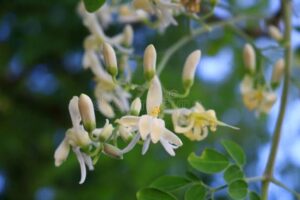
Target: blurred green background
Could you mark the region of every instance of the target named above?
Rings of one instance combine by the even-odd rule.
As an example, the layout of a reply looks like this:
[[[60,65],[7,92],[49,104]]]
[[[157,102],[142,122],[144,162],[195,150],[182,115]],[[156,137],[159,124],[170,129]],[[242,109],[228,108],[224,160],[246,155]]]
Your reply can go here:
[[[270,116],[257,117],[243,107],[238,85],[244,74],[241,51],[245,41],[234,33],[230,28],[220,29],[201,35],[181,49],[172,57],[161,76],[163,85],[170,90],[181,91],[181,70],[186,56],[196,48],[201,48],[203,56],[197,71],[197,79],[189,98],[177,103],[191,107],[194,101],[200,101],[205,107],[216,110],[219,120],[241,128],[238,132],[220,126],[216,133],[210,134],[206,140],[199,142],[191,142],[181,136],[184,146],[178,150],[175,158],[168,156],[160,145],[151,145],[147,154],[142,157],[140,145],[124,156],[124,160],[114,160],[105,156],[101,157],[93,172],[88,172],[87,180],[83,185],[79,185],[80,171],[75,155],[71,154],[65,163],[59,168],[54,167],[53,155],[56,147],[62,139],[67,128],[71,126],[67,105],[72,96],[85,92],[93,97],[93,82],[91,73],[82,69],[81,60],[83,53],[82,41],[88,33],[81,20],[75,11],[78,1],[66,0],[41,1],[37,0],[14,0],[12,1],[1,1],[0,16],[0,175],[0,199],[35,199],[40,200],[63,199],[76,199],[133,200],[137,190],[148,185],[154,179],[165,174],[174,174],[183,175],[191,169],[185,161],[190,152],[200,152],[206,146],[220,148],[220,140],[230,138],[242,145],[247,152],[248,162],[246,169],[247,175],[253,176],[262,174],[268,152],[270,135],[278,112],[278,102],[272,110]],[[293,85],[290,96],[286,122],[284,127],[285,137],[281,144],[276,174],[292,188],[300,189],[299,175],[300,160],[299,89]],[[137,23],[133,25],[135,31],[134,46],[136,55],[141,56],[145,47],[150,43],[154,43],[160,58],[164,55],[165,50],[183,36],[189,34],[191,29],[202,26],[183,17],[178,17],[179,26],[169,27],[164,35]],[[279,1],[232,1],[220,1],[225,7],[216,8],[215,15],[211,20],[225,19],[233,15],[264,14],[275,20],[268,23],[277,23],[278,11],[280,6]],[[238,24],[254,37],[256,45],[262,48],[276,44],[266,36],[266,28],[264,22],[250,21]],[[293,47],[296,52],[294,65],[299,67],[299,11],[299,3],[294,1],[295,8],[293,38]],[[137,62],[131,61],[131,65],[135,69],[134,82],[143,83],[141,59]],[[291,195],[280,189],[272,186],[271,199],[294,199]],[[282,56],[282,51],[272,50],[262,52],[273,61]],[[206,177],[201,174],[197,174],[209,183],[216,185],[223,183],[219,176]],[[107,30],[107,35],[112,35],[121,30],[122,25],[116,24]],[[105,120],[98,111],[96,115],[99,128]],[[271,63],[265,63],[267,77],[271,71]],[[293,68],[294,77],[300,74],[298,68]],[[258,185],[253,184],[252,188],[258,191]],[[221,192],[217,199],[224,199]],[[168,128],[172,128],[169,118]]]

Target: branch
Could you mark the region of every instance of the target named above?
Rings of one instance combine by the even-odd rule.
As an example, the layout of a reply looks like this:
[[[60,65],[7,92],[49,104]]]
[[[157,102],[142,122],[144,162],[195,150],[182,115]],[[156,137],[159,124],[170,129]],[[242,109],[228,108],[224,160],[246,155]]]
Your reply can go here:
[[[267,179],[262,182],[262,200],[268,200],[268,190],[270,181],[272,180],[274,167],[279,144],[281,136],[281,130],[284,118],[286,107],[289,87],[290,73],[291,62],[292,58],[291,39],[291,0],[282,0],[281,4],[282,6],[284,19],[285,29],[284,37],[285,43],[285,53],[284,57],[285,61],[285,70],[282,96],[281,97],[280,111],[278,116],[276,125],[272,141],[271,150],[268,158],[267,165],[265,169],[264,175]]]

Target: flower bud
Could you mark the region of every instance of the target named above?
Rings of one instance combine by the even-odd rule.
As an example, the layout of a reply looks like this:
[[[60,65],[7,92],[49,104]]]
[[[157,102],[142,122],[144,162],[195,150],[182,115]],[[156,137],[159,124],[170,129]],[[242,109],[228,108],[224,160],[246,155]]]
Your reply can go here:
[[[144,52],[144,74],[146,78],[146,80],[150,81],[153,77],[155,75],[156,67],[156,56],[157,58],[155,47],[151,44],[147,46]]]
[[[131,103],[130,112],[132,115],[138,116],[141,110],[141,102],[140,98],[135,98],[133,102]]]
[[[121,150],[114,146],[110,144],[106,143],[103,144],[104,148],[103,150],[105,154],[114,158],[121,159],[123,159],[123,152],[122,154]]]
[[[106,122],[100,134],[100,141],[104,142],[105,141],[110,138],[113,132],[113,128],[114,130],[113,126],[109,123],[109,120],[106,120]]]
[[[54,154],[55,164],[56,167],[58,167],[65,161],[68,156],[70,149],[70,145],[68,143],[66,137],[60,144],[57,148]]]
[[[272,86],[276,88],[279,85],[281,77],[282,77],[284,71],[285,63],[283,59],[279,59],[275,64],[273,71],[272,76],[271,82]]]
[[[256,69],[256,56],[254,48],[249,44],[247,43],[244,47],[243,53],[243,57],[245,66],[250,73],[255,73]]]
[[[119,126],[119,134],[122,139],[126,142],[127,142],[131,140],[133,136],[132,137],[132,133],[128,127],[124,126],[120,125],[122,126]]]
[[[134,35],[133,30],[131,25],[126,25],[123,31],[123,41],[124,45],[128,47],[132,45]]]
[[[193,85],[195,73],[196,72],[196,68],[199,62],[201,55],[201,51],[199,50],[195,50],[197,51],[193,51],[187,58],[185,62],[182,75],[182,79],[183,85],[185,89],[188,89]]]
[[[80,113],[84,127],[88,132],[91,132],[95,129],[96,125],[94,107],[92,101],[89,96],[85,95],[86,94],[81,94],[79,98],[78,104]]]
[[[269,33],[272,38],[279,42],[283,40],[283,36],[279,29],[278,28],[278,27],[272,25],[271,24],[268,28]]]
[[[148,12],[152,12],[153,8],[152,9],[151,1],[147,0],[133,0],[133,7],[136,9],[142,9]]]
[[[114,77],[116,76],[118,72],[117,65],[117,60],[115,52],[113,48],[108,43],[104,43],[103,48],[103,52],[105,64],[109,73]]]

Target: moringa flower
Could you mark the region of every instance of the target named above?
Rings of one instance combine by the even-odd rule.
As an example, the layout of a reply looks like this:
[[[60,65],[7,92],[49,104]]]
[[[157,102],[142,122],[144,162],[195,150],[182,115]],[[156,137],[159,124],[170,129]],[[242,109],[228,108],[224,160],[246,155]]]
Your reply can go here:
[[[173,110],[167,111],[168,112],[172,114],[172,120],[174,127],[174,131],[177,133],[183,134],[191,140],[195,140],[198,141],[202,140],[206,138],[208,134],[208,130],[210,129],[210,131],[215,132],[217,128],[218,124],[220,126],[226,126],[234,129],[238,129],[237,128],[229,125],[217,120],[216,114],[214,110],[205,110],[203,106],[200,103],[196,102],[195,106],[190,109],[185,108],[181,108]]]
[[[138,141],[141,138],[144,142],[142,154],[145,154],[149,148],[150,142],[155,143],[160,142],[164,148],[171,156],[175,156],[175,152],[174,149],[176,149],[182,145],[181,140],[172,132],[165,127],[165,123],[162,119],[158,118],[159,113],[160,111],[160,107],[163,101],[161,83],[156,75],[152,80],[150,86],[147,96],[146,104],[147,114],[140,116],[125,116],[118,120],[118,123],[123,126],[133,128],[131,129],[137,132],[135,137],[127,148],[123,152],[125,153],[131,149]]]
[[[90,145],[92,141],[90,139],[88,133],[81,124],[81,120],[82,120],[79,109],[79,98],[76,96],[71,99],[69,106],[69,110],[73,126],[73,127],[67,130],[65,137],[54,153],[55,165],[57,168],[64,162],[68,155],[70,147],[72,147],[72,149],[75,154],[80,165],[81,173],[81,178],[79,183],[81,184],[85,181],[86,175],[86,166],[91,170],[95,169],[94,168],[91,157],[85,153],[81,151],[81,148],[85,148]]]
[[[240,90],[243,97],[243,101],[245,105],[250,111],[255,110],[257,110],[260,114],[260,112],[264,113],[268,113],[276,101],[277,97],[276,93],[269,89],[267,89],[265,85],[258,85],[255,87],[254,79],[252,76],[248,76],[246,75],[243,80],[240,86]]]

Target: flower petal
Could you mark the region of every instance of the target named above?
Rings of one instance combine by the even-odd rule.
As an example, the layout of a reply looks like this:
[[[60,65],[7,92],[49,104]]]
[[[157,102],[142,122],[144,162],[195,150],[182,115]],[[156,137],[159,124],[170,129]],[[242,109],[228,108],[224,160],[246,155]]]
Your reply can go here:
[[[118,120],[118,123],[126,127],[134,126],[138,126],[137,125],[139,122],[140,117],[135,116],[131,116],[132,115],[128,116],[125,116]]]
[[[121,151],[122,155],[123,154],[127,153],[133,149],[139,140],[140,138],[140,134],[136,134],[136,135],[126,147],[122,150]]]
[[[145,154],[148,150],[150,145],[151,139],[152,138],[148,135],[146,140],[144,142],[142,150],[142,155],[146,155]]]
[[[172,145],[166,140],[162,138],[161,137],[160,141],[165,150],[172,156],[175,156],[174,146]]]
[[[163,100],[162,91],[162,89],[160,81],[158,77],[156,75],[152,80],[150,84],[149,91],[148,89],[146,104],[147,113],[151,115],[153,111],[159,109],[161,105]]]
[[[182,146],[183,143],[182,142],[178,136],[169,130],[167,129],[165,129],[163,133],[161,138],[163,138],[163,139],[168,141],[168,142],[177,146],[177,147]]]
[[[78,105],[79,98],[76,96],[75,96],[70,100],[69,105],[69,111],[71,118],[73,126],[73,127],[77,127],[80,126],[81,118]]]
[[[84,182],[86,178],[86,168],[84,159],[81,153],[79,148],[78,147],[74,147],[73,150],[73,151],[75,154],[80,165],[81,174],[81,178],[79,182],[79,184],[85,183]]]
[[[151,139],[153,143],[157,143],[159,140],[165,129],[165,122],[162,120],[157,118],[153,118],[153,120],[151,126]]]
[[[142,139],[145,140],[147,137],[149,133],[150,135],[152,123],[153,119],[153,117],[146,115],[144,115],[140,117],[138,125],[139,132],[140,134]]]
[[[115,114],[111,105],[106,101],[102,99],[101,101],[101,99],[99,100],[98,101],[98,107],[101,113],[105,116],[109,118],[114,118]]]
[[[69,146],[66,136],[61,143],[59,145],[55,151],[54,156],[55,162],[55,166],[58,167],[65,161],[68,156],[70,149],[70,144]]]

